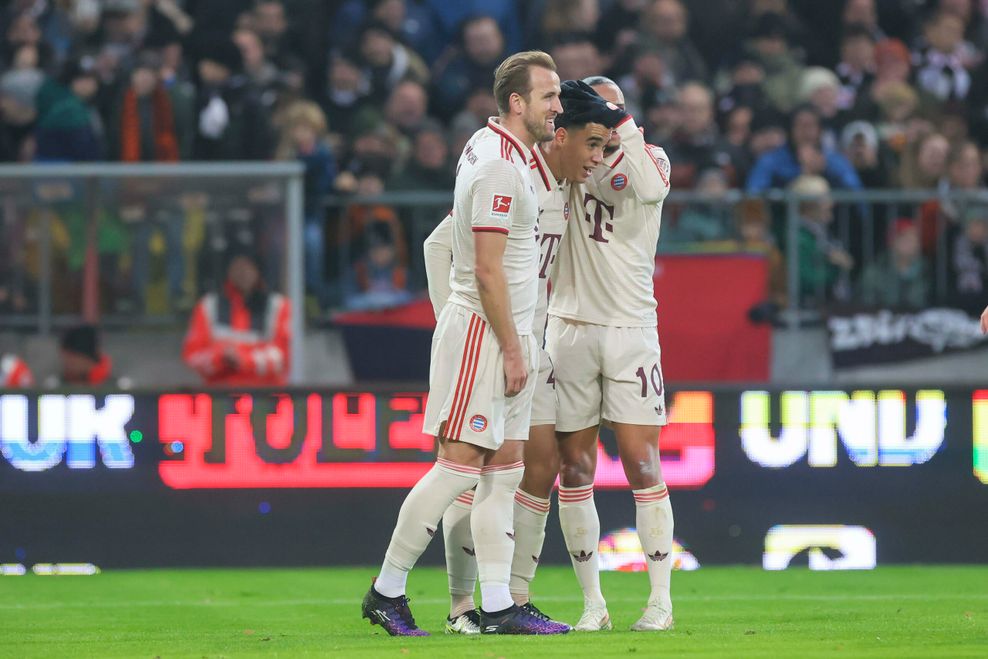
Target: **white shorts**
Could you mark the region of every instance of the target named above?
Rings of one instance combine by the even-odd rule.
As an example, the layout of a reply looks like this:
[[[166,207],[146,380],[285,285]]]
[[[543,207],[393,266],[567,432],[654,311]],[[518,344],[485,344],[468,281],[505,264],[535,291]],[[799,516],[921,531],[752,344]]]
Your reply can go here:
[[[666,425],[666,410],[657,329],[653,327],[631,328],[596,325],[549,316],[545,344],[553,362],[558,403],[556,419],[556,431],[571,432],[599,425],[601,421],[642,425]]]
[[[525,388],[514,397],[506,398],[502,353],[490,325],[478,315],[459,305],[447,304],[440,314],[432,342],[430,372],[430,389],[424,417],[423,432],[435,436],[441,435],[450,440],[467,442],[487,449],[498,450],[505,440],[527,440],[538,367],[538,346],[533,335],[521,336],[522,354],[528,369],[528,380]]]
[[[540,349],[540,358],[531,416],[531,426],[548,425],[554,425],[556,421],[557,399],[553,369],[553,365],[548,353],[544,349]]]

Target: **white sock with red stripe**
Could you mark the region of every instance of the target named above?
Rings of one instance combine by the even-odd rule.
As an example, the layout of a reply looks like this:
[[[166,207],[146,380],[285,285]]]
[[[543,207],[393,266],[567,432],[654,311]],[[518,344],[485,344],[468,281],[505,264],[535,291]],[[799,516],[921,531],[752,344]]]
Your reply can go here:
[[[391,541],[387,550],[380,574],[374,585],[375,591],[387,597],[396,597],[404,594],[407,575],[426,548],[436,531],[439,521],[456,497],[474,487],[480,479],[480,469],[451,462],[440,458],[434,467],[423,476],[408,494],[401,507]]]
[[[559,486],[559,509],[560,523],[568,552],[571,558],[576,575],[584,594],[585,604],[606,605],[600,588],[598,554],[600,531],[599,520],[593,497],[593,484],[583,486],[571,487]]]
[[[663,482],[653,487],[633,491],[636,505],[636,521],[638,534],[645,554],[651,589],[650,602],[658,601],[671,612],[670,586],[672,563],[672,551],[674,520],[667,488]]]
[[[535,575],[544,542],[546,522],[551,504],[549,499],[539,498],[518,488],[514,498],[514,517],[515,543],[509,587],[512,598],[516,604],[522,605],[530,601],[529,586]]]
[[[483,610],[489,613],[499,612],[512,606],[513,602],[509,589],[512,556],[514,552],[514,494],[523,477],[524,465],[521,461],[508,465],[484,466],[476,492],[471,519],[471,529],[474,540],[481,590]]]
[[[442,519],[449,587],[451,603],[450,615],[453,619],[475,608],[474,595],[477,579],[477,565],[471,531],[470,517],[475,492],[471,490],[458,496],[446,511]]]

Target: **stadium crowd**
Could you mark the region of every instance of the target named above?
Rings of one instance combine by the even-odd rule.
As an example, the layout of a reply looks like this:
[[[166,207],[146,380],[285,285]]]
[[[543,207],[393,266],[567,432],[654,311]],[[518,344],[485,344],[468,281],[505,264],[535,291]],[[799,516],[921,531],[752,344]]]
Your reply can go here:
[[[450,191],[457,157],[469,136],[497,111],[491,90],[494,70],[507,54],[526,48],[546,49],[555,59],[562,80],[604,74],[618,82],[649,142],[663,146],[671,158],[673,190],[696,190],[716,199],[732,188],[756,194],[793,185],[809,193],[877,188],[976,190],[983,185],[988,140],[988,0],[705,0],[697,4],[674,0],[32,0],[10,0],[0,14],[0,159],[7,162],[91,161],[162,162],[233,160],[298,160],[305,164],[306,282],[315,306],[377,307],[408,300],[408,220],[388,205],[350,205],[342,219],[329,218],[321,202],[328,195],[372,195],[386,191]],[[925,274],[939,238],[950,239],[952,289],[977,309],[988,285],[988,211],[931,200],[906,218],[889,217],[876,238],[883,256],[862,264],[859,244],[842,245],[828,228],[834,209],[806,204],[800,240],[802,289],[807,299],[826,287],[828,300],[853,286],[889,304],[920,306],[931,301]],[[726,218],[724,206],[669,211],[662,241],[731,241],[750,245],[745,226],[768,251],[784,237],[757,227],[765,212],[739,207]],[[101,255],[147,250],[147,224],[101,230]],[[342,294],[327,286],[328,252],[343,235],[356,245],[344,270]],[[170,298],[189,310],[203,288],[184,283],[179,259],[168,259]],[[142,304],[147,274],[133,257],[131,302]],[[169,253],[187,244],[188,221],[164,232]],[[17,292],[7,291],[0,305],[16,310]],[[70,270],[81,267],[81,256],[69,254]]]

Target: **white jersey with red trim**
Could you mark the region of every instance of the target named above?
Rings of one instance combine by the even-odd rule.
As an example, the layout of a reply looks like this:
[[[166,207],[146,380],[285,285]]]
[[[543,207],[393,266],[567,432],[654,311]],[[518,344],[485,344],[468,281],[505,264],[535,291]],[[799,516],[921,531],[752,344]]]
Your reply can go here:
[[[455,184],[452,229],[453,269],[449,302],[463,306],[487,320],[481,304],[475,273],[474,233],[487,231],[503,233],[508,237],[503,258],[503,264],[516,331],[520,335],[531,334],[538,294],[538,248],[536,232],[538,202],[529,160],[530,154],[521,141],[498,123],[497,118],[491,118],[486,126],[472,136],[459,159]]]
[[[563,239],[553,281],[553,292],[549,307],[550,315],[582,322],[615,327],[655,327],[656,323],[653,277],[656,249],[660,231],[662,203],[669,191],[670,163],[663,149],[646,143],[630,115],[617,128],[622,147],[597,167],[581,191],[581,200],[574,223]]]
[[[537,147],[532,150],[532,168],[538,193],[539,211],[538,220],[539,264],[539,285],[534,324],[534,330],[539,346],[543,345],[544,335],[548,313],[548,305],[550,282],[559,250],[576,200],[571,198],[574,187],[567,181],[558,182],[551,173],[541,148]]]

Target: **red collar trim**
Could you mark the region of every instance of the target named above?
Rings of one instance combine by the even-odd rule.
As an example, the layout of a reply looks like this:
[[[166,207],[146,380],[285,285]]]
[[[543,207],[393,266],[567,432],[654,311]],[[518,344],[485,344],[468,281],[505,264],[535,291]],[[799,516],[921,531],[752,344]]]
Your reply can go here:
[[[546,168],[543,164],[543,156],[538,145],[536,145],[532,150],[533,169],[537,169],[544,184],[547,191],[551,192],[552,188],[550,181],[545,170]]]
[[[521,157],[524,164],[528,164],[528,160],[519,140],[507,129],[496,122],[495,118],[491,117],[488,121],[488,127],[503,138],[507,140],[517,151]]]

